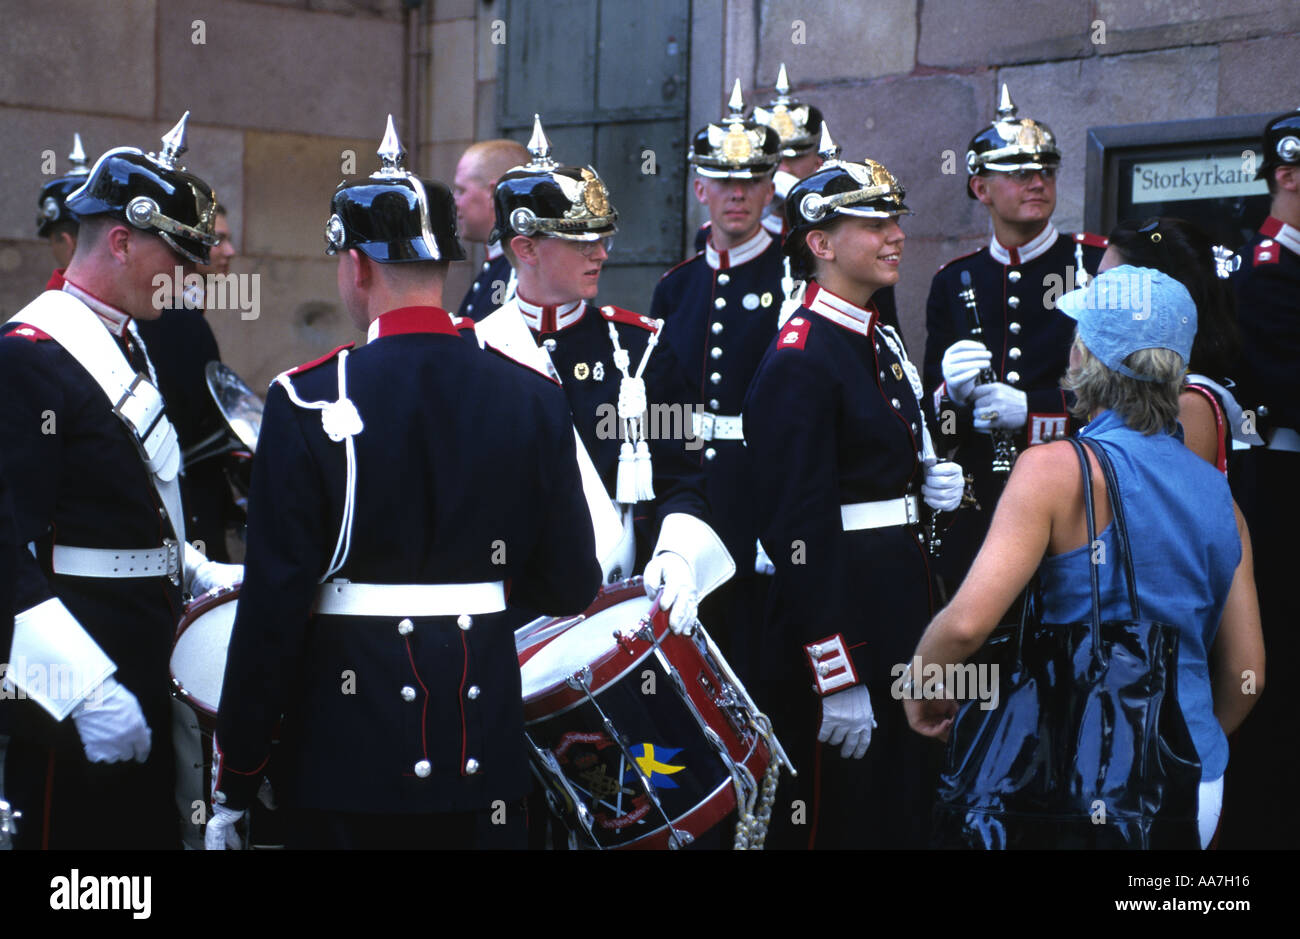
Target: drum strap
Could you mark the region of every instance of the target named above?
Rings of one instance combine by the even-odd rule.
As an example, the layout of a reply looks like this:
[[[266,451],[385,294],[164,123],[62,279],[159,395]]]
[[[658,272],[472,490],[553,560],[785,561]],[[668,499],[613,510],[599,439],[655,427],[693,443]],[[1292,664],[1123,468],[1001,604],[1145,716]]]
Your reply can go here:
[[[344,443],[346,466],[346,478],[343,508],[339,534],[330,565],[318,582],[323,583],[343,567],[350,551],[356,499],[356,452],[353,438],[364,430],[364,424],[354,404],[347,395],[346,366],[348,351],[343,349],[337,356],[338,400],[307,402],[298,395],[287,372],[279,375],[276,379],[294,404],[305,409],[320,410],[323,430],[332,441]]]
[[[181,461],[180,446],[175,430],[166,416],[161,393],[145,376],[135,372],[112,337],[91,309],[75,297],[61,291],[46,291],[13,317],[10,322],[25,323],[45,332],[78,361],[101,388],[111,404],[113,413],[125,424],[145,465],[177,540],[185,540],[184,518],[178,476]]]

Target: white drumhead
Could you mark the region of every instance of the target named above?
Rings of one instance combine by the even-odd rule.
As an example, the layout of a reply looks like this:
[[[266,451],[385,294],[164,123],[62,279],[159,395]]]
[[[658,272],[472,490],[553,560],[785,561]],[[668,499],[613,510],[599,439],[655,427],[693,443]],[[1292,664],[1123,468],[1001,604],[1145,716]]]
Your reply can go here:
[[[171,658],[171,672],[184,690],[195,699],[215,712],[220,701],[228,650],[237,608],[237,600],[217,605],[191,622],[177,640]]]
[[[521,667],[522,691],[524,700],[563,681],[583,667],[592,664],[616,646],[614,631],[632,631],[651,606],[652,599],[641,594],[589,616],[552,640]]]

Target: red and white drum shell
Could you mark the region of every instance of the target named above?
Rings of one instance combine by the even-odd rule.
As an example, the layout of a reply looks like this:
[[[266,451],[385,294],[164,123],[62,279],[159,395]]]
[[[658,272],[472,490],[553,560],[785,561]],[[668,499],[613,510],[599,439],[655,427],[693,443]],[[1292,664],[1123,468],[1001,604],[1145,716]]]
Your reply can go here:
[[[737,805],[729,762],[743,767],[759,782],[772,758],[767,744],[729,703],[729,689],[699,638],[672,634],[662,610],[651,617],[650,628],[668,665],[682,680],[680,691],[655,652],[655,642],[637,634],[652,605],[638,577],[604,589],[583,617],[532,622],[517,634],[521,666],[526,732],[535,746],[550,751],[565,776],[567,790],[549,769],[539,773],[567,804],[569,790],[586,804],[594,821],[589,834],[577,821],[572,804],[565,823],[581,838],[592,839],[599,848],[666,848],[672,839],[664,814],[672,821],[673,828],[697,838],[724,819]],[[627,763],[629,753],[649,780],[663,812],[656,807]],[[724,760],[701,727],[701,720],[719,738],[728,756]],[[590,696],[568,680],[576,673],[586,673]],[[618,740],[610,739],[600,713],[612,721]]]
[[[195,599],[188,605],[179,625],[170,660],[174,694],[197,713],[201,725],[210,732],[215,728],[230,641],[233,631],[239,591],[237,587],[216,590]]]

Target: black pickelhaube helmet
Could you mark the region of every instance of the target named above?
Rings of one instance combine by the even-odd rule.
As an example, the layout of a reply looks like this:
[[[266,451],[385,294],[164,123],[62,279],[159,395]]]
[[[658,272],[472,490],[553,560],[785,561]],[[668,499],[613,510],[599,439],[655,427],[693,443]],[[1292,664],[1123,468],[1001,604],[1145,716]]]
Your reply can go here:
[[[179,255],[195,263],[209,263],[209,249],[220,241],[214,230],[217,203],[213,190],[205,181],[176,166],[176,159],[186,151],[186,125],[190,112],[186,111],[174,127],[163,138],[159,153],[146,153],[134,148],[120,147],[109,150],[98,158],[82,185],[67,197],[66,208],[82,218],[105,214],[120,218],[137,228],[156,233]]]
[[[549,235],[567,240],[590,242],[615,234],[617,230],[618,213],[610,200],[608,191],[594,168],[559,165],[551,156],[550,144],[543,131],[539,116],[535,115],[533,133],[527,148],[531,156],[530,162],[512,169],[501,177],[494,191],[495,223],[492,239],[505,243],[515,236]]]
[[[736,78],[729,104],[729,114],[719,122],[709,124],[695,134],[688,153],[688,161],[701,176],[713,178],[763,178],[774,173],[782,157],[781,135],[775,130],[755,120],[744,120],[744,105],[739,78]]]
[[[391,113],[378,152],[382,166],[366,180],[340,183],[331,201],[331,214],[325,228],[326,253],[330,255],[356,248],[372,260],[382,263],[464,260],[466,256],[457,236],[457,219],[453,195],[444,183],[419,178],[404,169],[405,150],[397,136]]]
[[[1266,178],[1277,166],[1300,165],[1300,109],[1275,118],[1266,126],[1263,137],[1263,160],[1256,173],[1256,178]]]
[[[794,158],[812,153],[817,149],[823,120],[822,112],[814,106],[792,99],[789,95],[790,86],[785,64],[781,63],[775,88],[776,96],[766,107],[756,106],[751,115],[751,120],[777,131],[780,138],[781,154],[783,158]]]
[[[819,152],[824,161],[818,171],[794,184],[785,200],[784,211],[788,231],[783,244],[783,252],[798,263],[806,232],[826,225],[837,217],[895,218],[913,213],[904,203],[905,191],[895,176],[881,164],[866,158],[861,163],[839,160],[840,149],[831,138],[828,125],[822,122]],[[809,272],[794,270],[795,277],[806,277]]]
[[[42,238],[47,237],[54,225],[60,222],[79,223],[79,217],[66,208],[66,198],[84,183],[89,173],[86,156],[79,133],[74,133],[74,147],[69,156],[72,166],[67,174],[45,183],[42,187],[38,196],[37,235]]]
[[[1002,86],[1000,104],[993,122],[974,136],[970,142],[966,156],[968,174],[967,197],[976,198],[969,185],[969,178],[984,171],[1011,172],[1022,170],[1038,170],[1058,167],[1061,158],[1054,134],[1046,124],[1027,118],[1017,118],[1017,111],[1005,82]]]

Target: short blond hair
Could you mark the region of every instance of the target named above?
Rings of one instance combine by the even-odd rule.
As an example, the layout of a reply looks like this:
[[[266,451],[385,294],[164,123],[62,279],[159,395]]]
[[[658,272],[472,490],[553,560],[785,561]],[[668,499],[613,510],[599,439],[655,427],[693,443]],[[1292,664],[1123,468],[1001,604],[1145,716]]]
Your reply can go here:
[[[1093,412],[1100,409],[1113,410],[1128,427],[1146,435],[1172,431],[1177,422],[1179,410],[1178,400],[1184,381],[1186,366],[1181,356],[1169,349],[1153,348],[1134,351],[1121,363],[1138,374],[1154,376],[1153,382],[1135,379],[1109,368],[1096,358],[1076,334],[1073,345],[1078,357],[1061,381],[1061,388],[1074,393],[1076,400],[1070,410],[1072,415],[1083,422],[1089,420]]]

